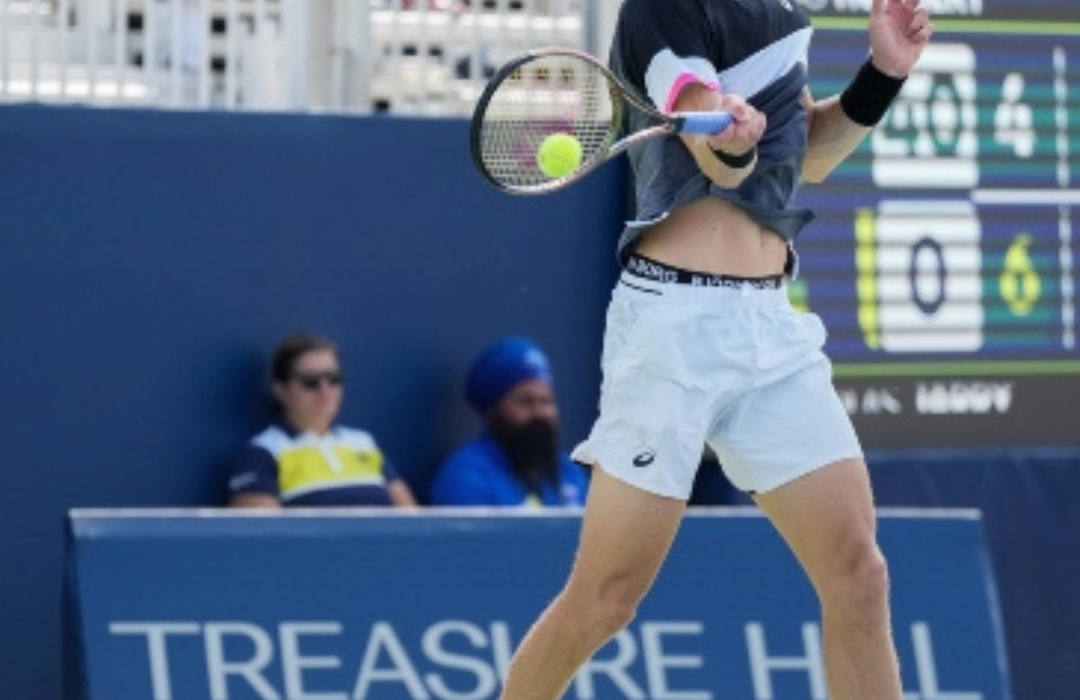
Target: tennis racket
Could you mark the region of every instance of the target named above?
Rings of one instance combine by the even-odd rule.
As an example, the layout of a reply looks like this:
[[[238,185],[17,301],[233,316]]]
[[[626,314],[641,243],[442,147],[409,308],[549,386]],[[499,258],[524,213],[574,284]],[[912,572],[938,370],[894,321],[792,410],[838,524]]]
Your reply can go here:
[[[732,122],[732,115],[722,112],[689,112],[664,114],[637,97],[593,56],[568,48],[549,47],[535,49],[513,59],[499,69],[487,84],[476,105],[471,122],[470,147],[474,163],[484,178],[500,189],[513,194],[546,194],[572,184],[629,148],[649,140],[679,133],[712,134],[720,132]],[[551,134],[567,134],[575,138],[581,146],[580,164],[569,173],[554,177],[541,170],[537,158],[539,147]],[[654,124],[618,139],[629,108],[649,115]]]

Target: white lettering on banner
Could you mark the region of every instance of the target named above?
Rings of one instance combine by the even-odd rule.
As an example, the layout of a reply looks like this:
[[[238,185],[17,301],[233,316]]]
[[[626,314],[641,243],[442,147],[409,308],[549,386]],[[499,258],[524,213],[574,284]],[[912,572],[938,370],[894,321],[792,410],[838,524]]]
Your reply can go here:
[[[141,622],[118,622],[109,624],[110,633],[118,636],[129,635],[145,635],[147,640],[153,700],[173,700],[166,644],[166,636],[171,634],[188,635],[196,635],[200,633],[201,625],[194,623]]]
[[[826,687],[823,669],[823,659],[818,625],[811,623],[803,623],[802,630],[804,656],[769,656],[766,647],[764,624],[752,622],[745,625],[745,633],[749,654],[755,700],[774,700],[771,675],[771,670],[805,671],[808,675],[812,700],[826,700]]]
[[[424,677],[428,686],[436,697],[452,700],[479,700],[495,693],[499,683],[495,670],[481,659],[454,653],[446,650],[443,644],[444,637],[450,634],[459,634],[465,637],[474,649],[482,649],[488,646],[487,637],[482,629],[476,625],[465,621],[442,621],[429,628],[423,635],[421,646],[427,658],[440,667],[465,671],[476,677],[476,683],[472,689],[464,691],[455,691],[446,683],[441,674],[428,672]]]
[[[497,695],[513,649],[508,624],[501,620],[486,627],[464,620],[439,620],[406,645],[389,621],[373,622],[358,660],[355,655],[356,641],[347,638],[343,624],[336,621],[281,621],[275,632],[248,621],[120,621],[108,624],[109,633],[117,637],[144,637],[153,700],[193,697],[197,674],[170,657],[180,653],[189,667],[194,640],[201,648],[210,700],[231,700],[233,692],[266,700],[366,700],[390,695],[418,700],[487,700]],[[705,669],[704,624],[698,621],[648,621],[618,633],[599,655],[588,661],[574,678],[571,696],[579,700],[598,700],[596,677],[602,677],[615,693],[605,689],[602,696],[639,700],[731,700],[705,688],[689,688],[676,682],[679,670]],[[792,696],[808,700],[824,700],[827,696],[819,625],[809,621],[801,624],[801,649],[793,655],[780,655],[768,645],[765,624],[753,620],[743,627],[754,700],[774,700],[774,682],[778,674],[806,674],[806,694]],[[917,689],[904,694],[904,700],[984,700],[981,692],[942,689],[928,622],[918,620],[910,627],[910,648]],[[327,682],[327,674],[342,668],[338,688]],[[692,651],[674,652],[674,638],[679,636]],[[351,691],[347,687],[350,667],[342,663],[357,664]],[[114,658],[127,658],[131,655],[116,653]]]
[[[593,679],[596,674],[603,674],[621,691],[622,696],[630,700],[711,700],[714,694],[707,690],[677,690],[670,688],[668,669],[677,668],[703,668],[705,659],[699,655],[674,655],[665,653],[664,635],[689,635],[700,636],[705,626],[699,622],[646,622],[641,624],[640,633],[642,638],[641,653],[644,662],[648,694],[634,681],[631,671],[639,656],[639,647],[633,635],[627,630],[620,631],[610,643],[616,649],[613,658],[591,658],[574,677],[575,696],[580,700],[595,700],[597,696]]]
[[[595,674],[603,674],[620,690],[622,697],[631,700],[645,700],[646,696],[643,690],[633,679],[628,670],[638,656],[638,647],[633,635],[624,629],[619,632],[611,641],[608,648],[614,645],[615,651],[613,658],[592,658],[580,669],[574,679],[576,697],[580,700],[595,700],[597,696],[593,680]]]
[[[815,623],[803,623],[802,629],[804,656],[768,656],[766,647],[764,625],[752,622],[744,626],[750,658],[755,700],[774,700],[771,673],[772,669],[791,671],[804,671],[808,674],[811,700],[827,700],[827,694],[823,668],[823,656],[821,647],[819,625]],[[918,688],[916,693],[907,692],[903,694],[904,700],[983,700],[983,693],[968,691],[942,691],[939,686],[937,668],[928,622],[913,622],[910,630]]]
[[[506,677],[514,647],[510,634],[509,625],[504,622],[494,622],[491,626],[491,635],[493,655],[495,666],[500,682]]]
[[[649,697],[653,700],[710,700],[714,696],[708,691],[675,691],[668,688],[668,668],[702,668],[705,660],[699,655],[669,655],[664,653],[663,634],[700,636],[703,631],[703,624],[699,622],[650,622],[642,624],[641,631],[647,680],[649,685]]]
[[[285,697],[291,700],[348,700],[345,693],[322,693],[308,692],[303,681],[303,673],[305,669],[335,669],[341,667],[341,660],[333,656],[305,656],[300,651],[300,636],[305,635],[324,635],[341,636],[342,624],[335,622],[313,622],[311,623],[282,623],[279,628],[281,659],[285,689]],[[224,696],[219,700],[227,700]]]
[[[209,622],[204,627],[204,645],[208,679],[212,700],[228,700],[228,676],[233,675],[243,678],[263,700],[279,700],[280,696],[263,674],[274,658],[274,644],[270,635],[257,625],[245,622]],[[241,636],[249,640],[254,648],[254,654],[248,659],[230,661],[226,659],[224,640],[226,636]],[[283,643],[282,663],[288,668]]]
[[[915,663],[919,684],[919,696],[905,696],[905,700],[982,700],[983,694],[979,692],[967,692],[963,691],[955,692],[942,691],[939,687],[937,670],[930,633],[930,626],[924,622],[912,623],[911,630],[912,643],[914,648]]]
[[[427,700],[430,696],[391,625],[385,622],[378,622],[373,625],[372,630],[364,650],[364,654],[351,697],[358,699],[367,698],[370,687],[373,682],[400,682],[404,684],[413,700]],[[376,666],[380,653],[385,650],[393,664],[390,668],[381,669]]]
[[[1013,396],[1013,384],[1009,382],[954,382],[919,382],[916,387],[915,403],[918,414],[1009,414]]]
[[[837,392],[846,411],[850,415],[903,415],[904,407],[898,395],[899,391],[896,387],[877,387],[855,388],[838,387]]]

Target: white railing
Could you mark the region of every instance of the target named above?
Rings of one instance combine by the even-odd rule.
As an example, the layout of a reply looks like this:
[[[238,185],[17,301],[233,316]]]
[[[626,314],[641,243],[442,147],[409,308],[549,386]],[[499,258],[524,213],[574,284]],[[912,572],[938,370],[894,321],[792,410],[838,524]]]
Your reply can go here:
[[[598,4],[611,0],[0,0],[0,101],[142,106],[181,109],[227,109],[410,114],[460,116],[468,113],[491,70],[511,56],[533,46],[554,44],[596,51]]]

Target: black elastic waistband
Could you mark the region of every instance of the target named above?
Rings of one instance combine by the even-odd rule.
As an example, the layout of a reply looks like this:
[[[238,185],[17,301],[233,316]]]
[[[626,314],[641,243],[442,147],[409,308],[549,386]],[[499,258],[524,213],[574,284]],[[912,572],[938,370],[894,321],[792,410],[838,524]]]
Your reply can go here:
[[[640,255],[634,254],[629,257],[624,268],[625,271],[637,277],[664,283],[706,287],[723,287],[736,288],[749,287],[755,289],[781,289],[784,284],[784,275],[780,274],[771,276],[750,278],[691,271],[667,265]]]

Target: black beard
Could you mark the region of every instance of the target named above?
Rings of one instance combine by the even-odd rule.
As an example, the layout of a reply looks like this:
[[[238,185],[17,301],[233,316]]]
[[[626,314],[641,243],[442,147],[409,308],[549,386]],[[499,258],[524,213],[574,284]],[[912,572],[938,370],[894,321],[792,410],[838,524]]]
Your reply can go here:
[[[557,423],[541,418],[536,418],[522,424],[514,425],[509,424],[499,416],[495,416],[491,422],[491,430],[496,441],[505,452],[513,472],[527,487],[532,493],[539,493],[543,485],[547,484],[558,490],[560,480],[559,469],[559,438]]]

